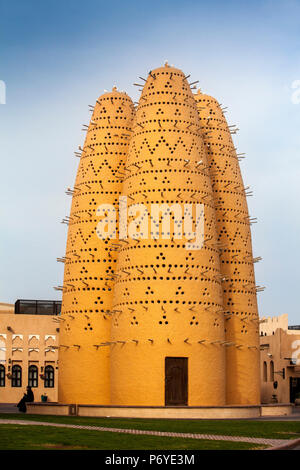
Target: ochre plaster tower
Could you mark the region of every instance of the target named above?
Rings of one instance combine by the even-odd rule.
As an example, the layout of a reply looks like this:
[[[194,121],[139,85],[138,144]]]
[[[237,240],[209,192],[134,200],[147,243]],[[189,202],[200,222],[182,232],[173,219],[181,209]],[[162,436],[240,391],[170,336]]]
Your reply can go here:
[[[153,203],[162,205],[162,216],[167,217],[167,208],[176,203],[181,210],[187,204],[202,203],[204,208],[204,247],[194,251],[186,249],[186,241],[166,236],[161,225],[162,232],[157,240],[152,238],[157,226],[148,227],[141,219],[141,231],[147,232],[146,239],[122,244],[119,254],[114,295],[114,318],[112,322],[111,377],[111,400],[114,405],[172,405],[184,404],[193,405],[225,405],[225,350],[220,343],[224,341],[223,301],[221,287],[214,204],[210,179],[208,171],[203,169],[207,164],[196,104],[189,85],[184,75],[180,70],[167,66],[151,71],[143,88],[138,107],[126,166],[130,171],[124,179],[123,194],[127,196],[129,207],[141,203],[146,205],[153,223]],[[176,226],[177,214],[172,214]]]
[[[167,65],[150,72],[142,87],[142,92],[136,111],[130,98],[114,89],[97,100],[82,151],[75,185],[73,190],[65,264],[62,313],[60,327],[59,374],[59,402],[68,403],[131,406],[213,406],[258,404],[260,400],[258,319],[249,216],[244,188],[236,152],[231,137],[232,128],[228,126],[218,103],[215,99],[199,93],[194,96],[183,72]],[[115,213],[117,222],[114,236],[101,238],[99,226],[100,219],[112,220]],[[196,236],[198,222],[203,225],[203,237]],[[126,210],[118,226],[118,207]]]
[[[134,113],[133,103],[127,94],[114,90],[110,93],[104,94],[96,101],[91,120],[87,129],[87,135],[81,154],[77,175],[72,197],[65,261],[62,314],[60,325],[59,382],[59,401],[65,403],[110,404],[109,348],[98,347],[102,343],[110,340],[110,312],[112,304],[113,284],[117,253],[114,248],[111,240],[100,240],[96,233],[99,217],[96,210],[103,203],[117,205],[122,186],[121,179],[126,161],[129,139]]]
[[[195,97],[197,103],[201,125],[201,134],[207,149],[208,160],[215,203],[218,239],[220,246],[220,257],[224,303],[226,339],[229,343],[226,349],[226,404],[256,404],[260,402],[259,326],[254,270],[250,226],[251,221],[246,200],[247,190],[243,182],[239,165],[239,159],[230,134],[236,132],[235,126],[228,126],[222,110],[217,100],[198,91]]]

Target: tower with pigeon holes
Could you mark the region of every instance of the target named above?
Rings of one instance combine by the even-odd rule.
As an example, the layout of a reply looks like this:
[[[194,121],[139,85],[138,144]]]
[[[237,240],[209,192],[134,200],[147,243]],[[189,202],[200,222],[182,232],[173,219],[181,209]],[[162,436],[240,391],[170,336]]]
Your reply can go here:
[[[122,406],[213,406],[259,404],[259,351],[258,318],[250,227],[246,198],[247,190],[243,184],[237,155],[224,114],[216,100],[201,93],[193,94],[187,77],[177,68],[166,66],[151,71],[145,81],[136,109],[127,94],[114,90],[103,95],[96,102],[84,145],[80,153],[80,161],[72,196],[64,275],[59,357],[59,401],[65,403],[92,404]],[[192,245],[186,230],[181,237],[187,219],[198,221],[202,214],[202,243]],[[99,236],[98,224],[101,217],[116,222],[115,229],[107,238]],[[126,200],[126,215],[119,224],[118,216],[121,205]]]
[[[215,205],[216,222],[222,280],[224,316],[225,320],[226,354],[226,403],[231,404],[247,404],[251,396],[251,403],[260,403],[259,350],[259,324],[256,291],[261,289],[255,285],[254,264],[260,258],[253,258],[250,226],[255,220],[249,216],[246,197],[252,193],[249,188],[244,186],[239,164],[239,159],[243,158],[243,154],[237,154],[232,138],[232,134],[236,133],[236,126],[228,126],[222,110],[217,100],[198,91],[195,97],[201,122],[202,136],[206,148]]]
[[[110,348],[94,346],[110,341],[110,324],[112,305],[113,282],[117,259],[117,252],[107,240],[99,239],[96,232],[99,219],[97,212],[99,205],[103,203],[114,207],[118,205],[122,187],[121,176],[124,172],[134,111],[133,104],[129,96],[114,89],[111,93],[104,94],[96,101],[88,128],[84,145],[81,149],[81,155],[72,196],[72,203],[70,212],[66,252],[64,260],[65,265],[64,276],[62,310],[60,326],[59,369],[59,402],[73,403],[110,404]]]

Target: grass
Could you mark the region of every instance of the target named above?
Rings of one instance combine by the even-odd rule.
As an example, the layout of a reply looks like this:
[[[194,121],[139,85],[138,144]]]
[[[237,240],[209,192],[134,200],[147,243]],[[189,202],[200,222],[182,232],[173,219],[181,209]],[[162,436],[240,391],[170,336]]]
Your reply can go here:
[[[35,415],[25,414],[8,414],[0,413],[0,419],[20,419],[58,423],[109,427],[157,431],[191,433],[198,433],[218,435],[256,437],[282,439],[293,439],[300,438],[300,421],[272,421],[238,420],[171,420],[149,419],[130,419],[108,418],[90,418],[66,416]]]
[[[0,424],[0,450],[112,450],[243,450],[264,449],[265,446],[240,442],[199,440],[193,439],[169,438],[155,436],[131,435],[106,432],[49,427],[35,425],[31,426],[27,426],[14,424]]]

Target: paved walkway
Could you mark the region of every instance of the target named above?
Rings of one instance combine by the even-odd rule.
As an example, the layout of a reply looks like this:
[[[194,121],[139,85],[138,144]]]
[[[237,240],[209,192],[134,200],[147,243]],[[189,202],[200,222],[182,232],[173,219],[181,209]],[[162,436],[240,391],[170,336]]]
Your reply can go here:
[[[116,428],[94,426],[82,425],[67,424],[47,422],[24,420],[0,419],[0,424],[36,425],[41,426],[63,427],[64,428],[80,429],[96,431],[100,431],[121,433],[139,435],[148,435],[164,437],[190,438],[195,439],[224,441],[253,443],[258,444],[262,444],[273,447],[285,444],[290,441],[283,439],[276,439],[260,438],[240,436],[213,435],[209,434],[183,433],[140,430]]]

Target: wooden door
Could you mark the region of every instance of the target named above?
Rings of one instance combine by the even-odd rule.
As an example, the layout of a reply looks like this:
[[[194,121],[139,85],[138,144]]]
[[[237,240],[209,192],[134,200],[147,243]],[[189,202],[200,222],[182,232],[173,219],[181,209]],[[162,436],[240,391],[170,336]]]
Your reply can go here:
[[[188,404],[188,358],[176,357],[165,357],[165,406],[183,406]]]

